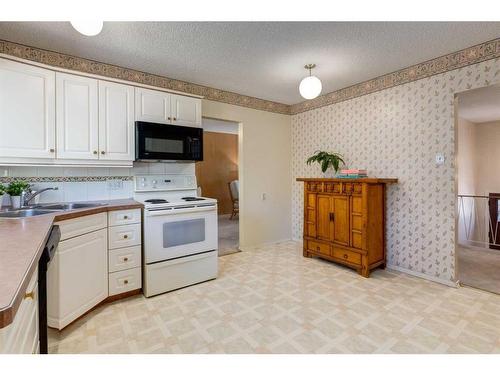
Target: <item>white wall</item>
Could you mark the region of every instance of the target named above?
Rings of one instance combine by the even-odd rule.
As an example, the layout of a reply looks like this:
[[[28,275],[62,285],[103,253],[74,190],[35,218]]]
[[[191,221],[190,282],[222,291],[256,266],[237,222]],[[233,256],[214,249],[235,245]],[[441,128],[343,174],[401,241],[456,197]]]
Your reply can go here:
[[[242,124],[242,131],[240,135],[239,168],[241,185],[240,198],[241,213],[240,218],[240,246],[244,247],[283,240],[291,238],[291,174],[290,167],[291,139],[290,116],[263,111],[207,100],[203,100],[202,115],[207,117],[238,122]],[[262,193],[266,193],[266,199],[262,200]]]
[[[237,122],[225,121],[207,118],[202,118],[202,126],[205,131],[222,133],[233,134],[238,135],[239,124]]]
[[[493,122],[481,123],[475,125],[475,168],[476,172],[475,185],[475,190],[478,195],[487,195],[490,193],[500,193],[500,121]]]

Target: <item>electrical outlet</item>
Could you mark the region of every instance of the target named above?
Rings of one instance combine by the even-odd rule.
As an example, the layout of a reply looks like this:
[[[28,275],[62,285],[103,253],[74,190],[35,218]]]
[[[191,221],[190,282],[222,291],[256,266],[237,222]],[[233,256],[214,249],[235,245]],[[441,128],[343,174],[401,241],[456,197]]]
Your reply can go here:
[[[118,179],[114,179],[112,180],[108,180],[107,182],[108,190],[119,190],[123,189],[123,181]]]

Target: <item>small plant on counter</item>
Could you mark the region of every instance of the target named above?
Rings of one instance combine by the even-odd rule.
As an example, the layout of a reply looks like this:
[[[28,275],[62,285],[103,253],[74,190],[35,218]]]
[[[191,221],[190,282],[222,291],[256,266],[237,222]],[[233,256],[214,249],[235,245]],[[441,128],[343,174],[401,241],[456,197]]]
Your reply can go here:
[[[0,196],[2,196],[4,194],[5,190],[5,189],[4,185],[0,184]]]
[[[14,181],[9,184],[5,190],[11,197],[21,196],[23,191],[27,190],[30,186],[28,182],[22,181]]]
[[[314,155],[308,158],[306,162],[308,166],[309,165],[314,162],[320,164],[322,172],[324,173],[331,167],[337,173],[341,165],[344,165],[345,163],[341,154],[335,152],[331,153],[324,151],[316,151]]]

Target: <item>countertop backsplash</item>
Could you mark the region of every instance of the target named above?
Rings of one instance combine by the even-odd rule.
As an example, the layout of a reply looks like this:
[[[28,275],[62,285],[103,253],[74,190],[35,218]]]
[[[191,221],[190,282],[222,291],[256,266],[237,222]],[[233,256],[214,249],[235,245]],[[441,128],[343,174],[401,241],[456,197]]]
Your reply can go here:
[[[33,190],[38,190],[49,187],[58,187],[58,190],[46,191],[40,195],[38,203],[68,202],[92,200],[123,199],[133,197],[133,176],[140,175],[163,174],[167,173],[176,174],[194,174],[194,163],[149,163],[135,162],[133,168],[80,167],[6,167],[0,166],[0,183],[6,184],[14,179],[25,179],[33,186]],[[10,204],[10,198],[6,193],[3,197],[2,207]]]

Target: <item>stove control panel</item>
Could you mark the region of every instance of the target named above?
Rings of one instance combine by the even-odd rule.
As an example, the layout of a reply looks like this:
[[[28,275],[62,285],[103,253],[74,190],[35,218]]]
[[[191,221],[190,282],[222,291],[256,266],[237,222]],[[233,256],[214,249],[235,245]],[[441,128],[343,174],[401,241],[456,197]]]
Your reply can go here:
[[[136,192],[147,191],[164,191],[181,190],[196,189],[197,187],[196,176],[192,175],[139,175],[134,177],[135,189]]]

